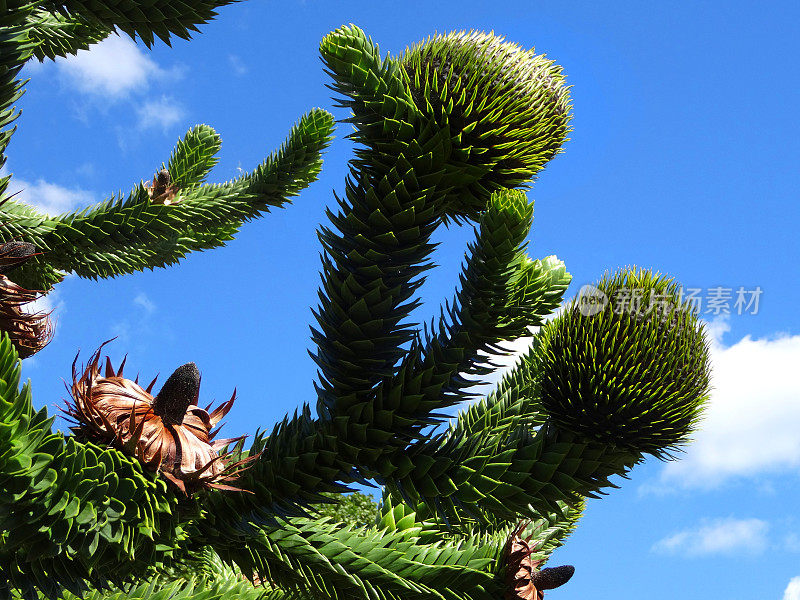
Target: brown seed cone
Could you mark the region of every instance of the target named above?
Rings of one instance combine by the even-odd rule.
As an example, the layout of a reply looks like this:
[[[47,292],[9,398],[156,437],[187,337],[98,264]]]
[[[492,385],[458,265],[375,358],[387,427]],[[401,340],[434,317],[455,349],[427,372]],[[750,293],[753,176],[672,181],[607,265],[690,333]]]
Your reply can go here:
[[[230,463],[231,453],[218,454],[222,448],[244,438],[214,440],[218,430],[211,431],[229,411],[235,400],[235,391],[230,399],[211,412],[196,405],[200,374],[192,363],[179,368],[167,381],[157,397],[151,395],[155,378],[146,389],[123,376],[124,360],[116,372],[106,356],[105,372],[101,375],[100,356],[104,343],[91,357],[85,369],[79,374],[76,369],[77,357],[73,365],[72,402],[67,402],[66,413],[75,423],[73,430],[77,435],[96,442],[106,443],[140,460],[149,468],[160,471],[169,482],[186,494],[198,489],[207,488],[242,491],[230,485],[256,456]],[[182,406],[182,415],[176,415],[176,405]]]
[[[0,244],[0,331],[6,331],[21,358],[28,358],[43,348],[51,341],[53,334],[50,313],[30,313],[21,308],[26,304],[33,302],[40,297],[41,293],[23,288],[7,278],[6,274],[36,254],[35,245],[26,242],[12,241]]]
[[[30,313],[23,309],[24,305],[32,302],[40,297],[40,293],[25,289],[13,282],[4,275],[0,275],[0,331],[7,332],[11,341],[21,358],[28,358],[45,347],[52,340],[53,330],[49,313],[40,312]]]
[[[537,570],[542,560],[534,560],[531,555],[537,550],[530,537],[524,540],[521,535],[528,523],[522,522],[512,534],[506,547],[506,589],[504,595],[505,600],[542,600],[544,596],[544,591],[561,586],[571,578],[574,572],[574,566],[565,566]]]
[[[0,274],[6,274],[29,259],[36,254],[35,246],[30,243],[18,241],[12,241],[0,245]]]

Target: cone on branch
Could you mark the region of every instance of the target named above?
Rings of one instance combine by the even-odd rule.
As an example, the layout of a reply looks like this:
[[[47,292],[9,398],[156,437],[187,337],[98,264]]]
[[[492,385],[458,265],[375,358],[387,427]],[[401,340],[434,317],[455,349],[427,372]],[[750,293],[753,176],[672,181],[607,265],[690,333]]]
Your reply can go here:
[[[231,485],[255,457],[232,461],[233,452],[220,453],[227,445],[241,441],[244,437],[214,440],[220,429],[212,430],[232,407],[237,393],[212,411],[210,405],[204,409],[197,406],[201,376],[194,363],[182,365],[170,376],[156,396],[151,394],[155,379],[145,389],[135,380],[125,379],[123,372],[125,360],[116,371],[107,356],[103,374],[99,365],[102,346],[92,355],[82,374],[76,370],[77,356],[73,366],[73,382],[71,388],[71,401],[67,402],[66,413],[75,423],[73,430],[76,435],[95,442],[108,444],[138,459],[150,469],[159,471],[169,482],[186,494],[199,489],[212,488],[234,491],[241,490]]]
[[[36,254],[33,244],[23,242],[13,241],[0,245],[0,331],[6,331],[21,359],[28,358],[45,347],[53,338],[53,331],[50,313],[40,312],[29,313],[24,307],[43,296],[40,292],[25,289],[12,281],[6,275]]]
[[[521,535],[528,523],[523,521],[511,535],[507,544],[505,557],[506,565],[506,589],[504,595],[504,600],[542,600],[544,596],[544,591],[558,587],[568,582],[574,573],[574,567],[570,565],[541,569],[537,568],[543,561],[534,559],[533,555],[537,550],[532,537],[525,538]]]

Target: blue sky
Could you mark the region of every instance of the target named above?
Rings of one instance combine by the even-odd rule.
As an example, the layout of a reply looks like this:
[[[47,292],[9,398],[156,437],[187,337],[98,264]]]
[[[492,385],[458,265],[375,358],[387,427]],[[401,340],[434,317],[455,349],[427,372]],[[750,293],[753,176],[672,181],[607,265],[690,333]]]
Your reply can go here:
[[[547,167],[529,195],[536,203],[531,255],[558,254],[573,275],[572,293],[607,270],[634,263],[672,274],[702,298],[704,313],[713,289],[731,290],[730,315],[705,314],[714,335],[715,391],[703,429],[680,463],[646,462],[603,500],[591,501],[580,528],[552,561],[576,565],[576,575],[566,587],[547,593],[554,600],[710,598],[800,600],[800,521],[789,499],[799,495],[800,321],[797,317],[800,205],[796,202],[800,138],[796,110],[800,96],[796,4],[772,3],[575,3],[555,7],[525,2],[251,2],[224,8],[193,42],[147,50],[117,38],[73,59],[31,67],[20,127],[10,146],[8,167],[27,200],[55,213],[93,203],[152,175],[180,136],[194,123],[211,123],[223,137],[221,160],[210,179],[226,180],[257,164],[282,141],[292,123],[311,106],[332,107],[316,46],[324,34],[342,24],[357,23],[387,51],[395,53],[437,31],[474,28],[493,31],[562,63],[573,90],[574,130],[564,152]],[[39,404],[59,405],[76,351],[86,356],[105,339],[118,335],[109,352],[147,378],[193,360],[203,372],[202,399],[226,400],[235,386],[240,399],[228,419],[227,432],[238,435],[271,425],[303,402],[313,402],[314,365],[308,356],[310,309],[317,301],[319,258],[315,230],[342,184],[351,148],[341,125],[320,179],[290,207],[247,225],[227,248],[191,256],[178,267],[96,283],[69,277],[48,300],[58,319],[56,340],[24,367]],[[470,230],[441,231],[437,268],[426,283],[419,319],[429,318],[452,292]],[[762,290],[757,314],[738,314],[734,302],[737,289]]]

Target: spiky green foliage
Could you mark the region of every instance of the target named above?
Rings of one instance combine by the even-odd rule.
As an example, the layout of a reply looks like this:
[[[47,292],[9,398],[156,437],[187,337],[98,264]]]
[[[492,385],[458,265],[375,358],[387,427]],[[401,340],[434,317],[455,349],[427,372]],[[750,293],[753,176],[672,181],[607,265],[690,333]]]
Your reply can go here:
[[[536,293],[558,302],[567,282],[566,275],[536,278],[525,292],[523,269],[527,263],[519,247],[530,226],[532,210],[520,194],[497,189],[507,163],[521,153],[540,166],[552,156],[562,140],[569,114],[561,94],[540,93],[538,61],[531,53],[518,53],[498,38],[491,39],[517,59],[500,63],[488,52],[486,44],[464,43],[476,36],[460,35],[435,38],[417,50],[432,65],[434,56],[457,54],[464,73],[513,71],[515,76],[499,84],[478,86],[485,96],[471,108],[447,99],[448,85],[420,85],[408,73],[414,69],[413,55],[382,59],[378,48],[357,27],[344,27],[328,35],[321,44],[321,54],[334,80],[334,89],[346,96],[340,102],[353,110],[354,138],[360,144],[339,213],[329,215],[338,232],[324,227],[320,235],[326,254],[323,265],[324,287],[313,338],[319,348],[315,356],[322,375],[317,411],[340,424],[338,432],[354,436],[352,462],[372,467],[364,474],[386,476],[396,467],[383,456],[397,449],[391,441],[398,433],[401,446],[431,422],[431,412],[451,405],[461,383],[460,368],[473,366],[480,350],[492,350],[494,343],[517,336],[538,321],[532,310],[514,320],[498,305],[492,314],[471,312],[499,288],[517,288],[518,299]],[[426,341],[404,321],[419,301],[412,297],[424,281],[433,230],[448,220],[483,213],[477,251],[498,255],[488,276],[479,265],[465,271],[461,315],[452,315],[455,329],[460,318],[486,319],[456,338],[447,352],[437,352],[447,335]],[[488,159],[468,134],[477,130],[486,144],[497,131],[515,131],[522,126],[531,133],[518,139],[514,149],[507,139],[493,146],[494,157]],[[547,144],[540,143],[552,126],[531,117],[557,111],[564,119]],[[485,132],[475,126],[483,119],[491,120],[505,108],[501,121],[512,120]],[[465,95],[470,81],[466,74],[458,95]],[[482,202],[480,211],[474,207],[476,194]],[[453,204],[453,195],[463,199],[463,205]],[[521,110],[522,121],[511,123]],[[480,253],[472,261],[478,263],[484,258]]]
[[[34,46],[33,54],[37,60],[53,59],[75,53],[79,50],[89,49],[90,45],[101,41],[111,34],[111,29],[104,25],[78,15],[70,16],[55,12],[49,12],[40,8],[32,12],[27,19],[26,26],[29,30],[30,38]]]
[[[188,583],[178,579],[165,583],[155,581],[137,586],[127,590],[94,591],[77,596],[68,592],[63,595],[64,600],[302,600],[302,598],[276,590],[254,587],[248,582],[239,578],[219,578],[210,582],[206,580]],[[20,596],[13,594],[12,599],[17,600]]]
[[[571,106],[561,67],[546,58],[492,34],[472,31],[468,33],[460,32],[434,37],[409,49],[402,59],[402,66],[416,107],[452,135],[450,155],[446,166],[455,189],[448,194],[450,202],[447,210],[455,216],[476,218],[483,210],[487,197],[492,191],[525,186],[561,148],[568,132]]]
[[[46,10],[76,20],[81,20],[99,28],[114,29],[129,35],[134,38],[138,36],[148,47],[153,46],[156,36],[169,45],[173,35],[188,40],[193,32],[199,31],[197,27],[216,17],[216,8],[231,4],[238,0],[150,0],[146,2],[132,2],[125,0],[46,0],[36,3]]]
[[[140,463],[112,449],[77,442],[51,430],[52,421],[45,408],[37,411],[32,406],[30,385],[19,388],[20,364],[10,340],[4,334],[0,343],[0,477],[0,595],[12,586],[28,597],[35,597],[37,591],[55,597],[63,587],[79,594],[90,585],[99,586],[126,581],[132,574],[144,575],[155,563],[165,561],[185,536],[179,516],[177,497],[168,491],[165,482],[144,471]]]
[[[666,294],[673,311],[632,317],[604,309],[587,317],[574,302],[549,323],[571,280],[563,263],[553,256],[534,260],[527,253],[534,206],[521,190],[560,149],[569,128],[569,98],[559,66],[488,33],[438,35],[398,56],[385,56],[359,28],[349,25],[326,35],[319,49],[341,103],[351,110],[357,148],[343,194],[319,234],[323,249],[320,301],[312,334],[319,373],[316,417],[308,404],[234,453],[252,457],[252,463],[235,484],[245,492],[211,490],[178,499],[156,474],[144,472],[131,457],[51,432],[46,413],[32,409],[29,388],[18,388],[19,368],[9,341],[0,344],[0,485],[11,491],[0,503],[0,592],[54,597],[64,589],[84,598],[262,598],[496,600],[505,594],[505,552],[514,531],[531,540],[535,561],[545,561],[573,530],[588,497],[597,497],[650,453],[664,458],[692,432],[708,391],[707,348],[695,314],[680,303],[673,283],[642,271],[626,270],[597,284],[607,295],[631,286]],[[6,230],[47,252],[19,276],[25,281],[50,282],[64,269],[95,278],[171,263],[188,251],[215,246],[246,220],[284,202],[317,174],[319,152],[329,140],[330,116],[318,110],[303,119],[281,149],[251,174],[219,186],[202,183],[214,163],[220,140],[207,125],[189,131],[165,166],[175,187],[160,190],[163,205],[141,184],[127,197],[52,219],[10,200],[1,208]],[[455,222],[472,223],[476,237],[468,247],[454,300],[444,303],[439,320],[421,329],[412,319],[435,246],[431,240],[436,228]],[[148,41],[191,28],[156,1],[144,7],[108,0],[75,2],[59,4],[58,18],[82,19],[98,33],[114,27]],[[468,406],[443,430],[446,411],[471,399],[509,340],[533,334],[532,347],[486,397]],[[9,44],[22,56],[69,51],[87,40],[75,24],[38,33],[34,44],[22,25]],[[371,480],[385,488],[379,514],[343,495],[353,483]],[[188,1],[190,22],[201,22],[212,3]],[[12,97],[20,89],[11,77],[4,89]],[[6,103],[5,124],[14,117]]]

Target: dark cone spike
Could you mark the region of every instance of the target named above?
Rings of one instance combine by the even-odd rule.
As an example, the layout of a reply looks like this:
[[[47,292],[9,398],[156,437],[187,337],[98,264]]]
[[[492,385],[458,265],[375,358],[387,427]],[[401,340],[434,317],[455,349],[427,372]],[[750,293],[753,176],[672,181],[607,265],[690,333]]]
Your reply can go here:
[[[574,574],[575,568],[571,564],[553,568],[546,568],[536,572],[532,576],[531,580],[537,589],[542,591],[556,588],[561,586],[568,582]]]
[[[199,371],[194,363],[188,363],[176,369],[165,382],[160,391],[153,401],[153,412],[161,417],[164,422],[175,425],[182,423],[188,406],[196,403],[199,393],[201,376]]]
[[[6,274],[10,272],[36,253],[36,248],[32,243],[17,241],[11,241],[0,245],[0,274]]]

